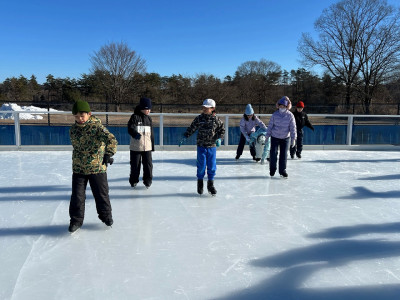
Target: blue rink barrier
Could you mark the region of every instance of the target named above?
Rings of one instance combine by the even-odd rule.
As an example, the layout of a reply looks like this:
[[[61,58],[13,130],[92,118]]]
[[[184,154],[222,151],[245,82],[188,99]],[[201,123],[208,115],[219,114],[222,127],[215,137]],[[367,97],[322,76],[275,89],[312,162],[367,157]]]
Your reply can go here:
[[[15,137],[15,126],[13,125],[0,125],[0,145],[14,145],[16,144]]]
[[[70,145],[69,132],[69,126],[22,125],[21,126],[21,145]],[[354,125],[352,135],[352,145],[379,144],[400,144],[400,125],[377,125],[373,126],[367,125]],[[304,129],[304,145],[345,145],[347,136],[347,125],[317,125],[314,132],[307,128]],[[163,127],[163,145],[178,145],[187,127]],[[15,130],[14,125],[0,125],[0,145],[15,145]],[[114,134],[118,141],[119,145],[129,145],[130,137],[125,127],[108,126],[109,131]],[[229,141],[229,145],[237,145],[240,137],[240,131],[239,127],[230,127],[228,133]],[[155,144],[160,146],[160,128],[155,126],[154,131]],[[185,145],[196,145],[196,133],[185,142]]]
[[[400,145],[400,115],[343,115],[309,114],[311,122],[316,119],[314,132],[308,128],[304,128],[304,145],[323,146],[331,146],[374,145]],[[24,111],[0,111],[0,117],[12,113],[13,121],[9,123],[0,124],[0,146],[37,146],[70,145],[69,133],[70,125],[50,125],[50,115],[54,114],[70,116],[71,112],[38,112],[38,114],[48,114],[48,124],[25,124],[21,122],[20,115]],[[178,146],[189,123],[187,119],[197,116],[197,114],[162,114],[154,113],[153,124],[156,124],[154,128],[154,138],[156,146]],[[218,115],[224,123],[226,130],[223,141],[222,146],[234,146],[239,143],[240,135],[239,122],[242,115],[238,114]],[[130,139],[126,125],[106,126],[117,138],[119,145],[129,145]],[[123,112],[96,112],[96,114],[110,117],[121,116],[128,118],[131,113]],[[196,145],[196,133],[186,140],[185,145]],[[258,115],[263,117],[267,125],[270,115]]]

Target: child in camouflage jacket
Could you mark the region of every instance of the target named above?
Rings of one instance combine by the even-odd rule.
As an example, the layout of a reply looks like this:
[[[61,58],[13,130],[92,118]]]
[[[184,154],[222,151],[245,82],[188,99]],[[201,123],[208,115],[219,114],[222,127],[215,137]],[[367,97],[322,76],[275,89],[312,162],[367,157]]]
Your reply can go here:
[[[85,192],[87,184],[89,181],[96,204],[96,207],[99,219],[109,227],[113,224],[111,203],[109,197],[109,190],[107,178],[107,165],[113,163],[112,156],[117,152],[117,140],[101,123],[100,119],[91,115],[90,107],[87,102],[78,100],[73,105],[72,112],[75,118],[75,122],[70,129],[70,138],[73,148],[72,161],[73,163],[72,168],[73,172],[72,181],[72,192],[69,209],[70,219],[69,231],[74,232],[82,226],[84,218],[86,193]]]
[[[197,190],[199,194],[203,194],[203,179],[205,175],[206,167],[207,169],[207,174],[208,178],[207,185],[208,192],[214,196],[217,192],[214,186],[214,179],[216,172],[216,147],[221,146],[221,138],[223,138],[225,131],[224,124],[215,113],[215,101],[211,99],[207,99],[203,101],[203,113],[196,117],[186,131],[179,145],[182,145],[186,139],[192,135],[198,129],[197,140],[197,175],[198,181]]]

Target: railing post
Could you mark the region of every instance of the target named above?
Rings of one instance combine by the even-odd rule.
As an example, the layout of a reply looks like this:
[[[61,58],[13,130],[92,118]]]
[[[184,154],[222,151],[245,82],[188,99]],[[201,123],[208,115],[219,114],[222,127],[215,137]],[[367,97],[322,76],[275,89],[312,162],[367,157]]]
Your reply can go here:
[[[163,129],[164,126],[163,125],[164,117],[161,113],[159,121],[160,122],[159,127],[159,133],[160,143],[160,147],[163,147],[163,138],[164,134]]]
[[[352,137],[353,121],[353,116],[348,116],[347,133],[347,140],[346,144],[349,145],[351,145]]]
[[[229,117],[227,114],[225,117],[225,133],[224,142],[224,146],[228,146],[229,144]]]
[[[19,113],[17,112],[13,112],[14,119],[15,135],[15,143],[18,148],[21,146],[21,139],[20,128],[20,124]]]

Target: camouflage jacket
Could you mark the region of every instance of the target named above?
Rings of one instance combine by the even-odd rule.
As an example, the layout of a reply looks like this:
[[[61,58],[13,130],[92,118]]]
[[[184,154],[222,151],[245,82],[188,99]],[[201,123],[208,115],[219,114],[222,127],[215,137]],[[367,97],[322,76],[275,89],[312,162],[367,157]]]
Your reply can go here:
[[[216,147],[216,140],[224,137],[225,131],[224,125],[218,116],[208,115],[203,113],[196,117],[188,128],[184,134],[186,138],[190,136],[198,129],[197,140],[197,145],[208,148],[211,147]]]
[[[102,164],[104,154],[108,154],[111,156],[115,154],[117,150],[117,141],[113,134],[110,133],[101,123],[100,119],[94,116],[91,116],[88,121],[83,124],[76,123],[71,126],[70,131],[70,138],[73,148],[72,161],[73,165],[72,166],[73,172],[86,175],[92,174],[103,173],[107,171],[107,166]]]

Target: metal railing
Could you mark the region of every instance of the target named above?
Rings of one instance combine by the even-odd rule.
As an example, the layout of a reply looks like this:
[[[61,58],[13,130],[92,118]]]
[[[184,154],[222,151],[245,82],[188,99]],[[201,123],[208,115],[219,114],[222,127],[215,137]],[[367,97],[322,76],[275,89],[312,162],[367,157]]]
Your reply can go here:
[[[355,121],[370,125],[383,124],[387,123],[391,126],[400,124],[400,115],[350,115],[328,114],[308,114],[309,118],[315,126],[340,125],[346,127],[345,138],[345,143],[340,145],[333,144],[329,145],[316,144],[310,145],[305,145],[306,148],[323,149],[351,149],[352,144]],[[21,114],[44,115],[67,115],[70,120],[70,125],[74,121],[71,112],[51,111],[0,111],[0,116],[7,114],[12,114],[13,118],[7,122],[14,124],[15,145],[12,145],[17,149],[21,149],[26,146],[21,145]],[[169,127],[172,119],[175,123],[175,127],[179,119],[186,118],[185,123],[181,122],[180,125],[189,126],[187,120],[195,117],[199,114],[151,113],[153,120],[157,118],[156,126],[159,127],[159,139],[158,148],[165,149],[179,149],[170,145],[164,145],[165,124],[169,122]],[[221,150],[226,150],[236,148],[235,144],[230,142],[229,129],[238,128],[242,114],[219,114],[219,117],[224,120],[225,128],[225,136],[223,145],[221,146]],[[104,116],[106,121],[104,125],[109,126],[109,118],[119,116],[128,119],[132,112],[93,112],[94,116]],[[363,146],[368,149],[376,145],[380,149],[389,146],[395,146],[399,143],[389,143],[385,145],[369,144],[357,145],[359,150]],[[260,114],[259,117],[264,121],[267,126],[267,120],[272,114]],[[184,150],[190,147],[180,147]],[[126,122],[119,125],[126,126]],[[34,121],[29,122],[34,125]]]

